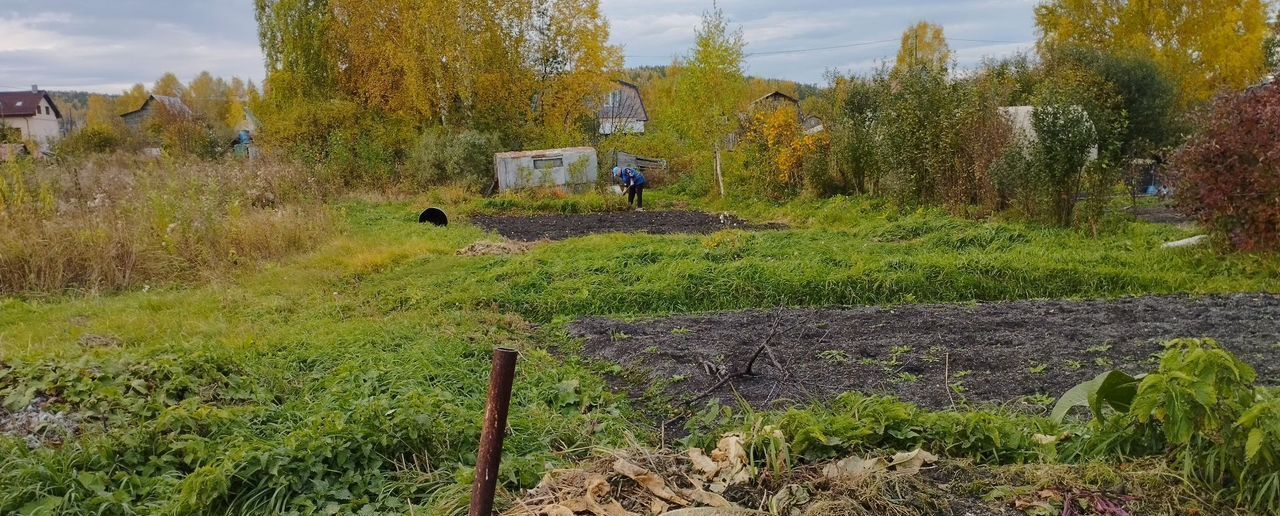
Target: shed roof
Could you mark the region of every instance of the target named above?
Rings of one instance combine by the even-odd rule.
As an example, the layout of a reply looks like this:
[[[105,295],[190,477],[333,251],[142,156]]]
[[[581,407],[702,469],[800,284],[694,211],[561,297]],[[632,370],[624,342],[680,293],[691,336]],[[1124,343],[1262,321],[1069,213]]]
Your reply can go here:
[[[60,111],[55,103],[46,91],[33,91],[0,92],[0,112],[5,117],[27,117],[37,115],[39,103],[42,99],[48,102],[57,118],[62,118]]]
[[[777,90],[776,90],[752,102],[754,104],[769,100],[776,100],[785,101],[798,104],[799,100],[792,96]]]
[[[178,116],[189,118],[194,117],[193,111],[178,97],[159,95],[150,95],[143,105],[137,109],[120,115],[122,117],[126,117],[143,111],[153,102],[157,102],[163,105],[171,113]]]
[[[506,159],[513,158],[534,158],[553,157],[568,154],[595,153],[595,148],[591,147],[575,147],[571,148],[547,149],[539,150],[519,151],[499,153],[495,154],[495,158],[502,158]]]
[[[629,89],[633,91],[639,106],[618,107],[604,106],[601,110],[601,116],[604,118],[611,118],[621,116],[625,116],[642,121],[649,121],[647,110],[638,85],[622,80],[615,80],[624,89]],[[639,107],[639,113],[635,113],[634,107]]]

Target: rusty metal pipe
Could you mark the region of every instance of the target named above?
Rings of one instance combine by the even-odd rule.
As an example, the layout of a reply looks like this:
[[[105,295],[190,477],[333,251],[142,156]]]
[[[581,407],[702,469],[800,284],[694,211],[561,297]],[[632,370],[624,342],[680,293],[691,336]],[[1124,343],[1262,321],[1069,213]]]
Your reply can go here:
[[[494,499],[502,452],[502,446],[505,432],[518,353],[512,349],[500,348],[494,350],[485,415],[476,464],[476,469],[469,511],[469,516],[492,516]]]

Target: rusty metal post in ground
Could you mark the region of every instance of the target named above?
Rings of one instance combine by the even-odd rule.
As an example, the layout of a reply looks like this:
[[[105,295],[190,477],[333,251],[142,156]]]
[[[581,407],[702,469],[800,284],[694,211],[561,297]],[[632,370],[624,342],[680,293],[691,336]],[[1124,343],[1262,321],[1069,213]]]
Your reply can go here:
[[[494,350],[486,409],[478,454],[470,507],[469,516],[492,516],[494,499],[502,452],[502,447],[506,425],[518,353],[512,349],[499,348]]]

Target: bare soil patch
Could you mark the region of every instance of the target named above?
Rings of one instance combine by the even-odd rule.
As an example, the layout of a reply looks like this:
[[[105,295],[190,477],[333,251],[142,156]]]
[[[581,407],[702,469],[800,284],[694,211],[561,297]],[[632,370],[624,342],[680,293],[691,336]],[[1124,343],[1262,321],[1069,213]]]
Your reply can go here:
[[[586,318],[571,325],[571,335],[585,339],[585,355],[625,366],[631,383],[619,386],[638,396],[654,384],[679,401],[698,397],[744,366],[768,336],[773,357],[761,356],[754,365],[753,374],[732,380],[705,397],[733,405],[738,395],[757,408],[779,408],[828,399],[848,391],[892,395],[931,409],[945,409],[964,404],[1000,404],[1027,410],[1039,410],[1071,387],[1111,368],[1140,374],[1155,369],[1164,341],[1179,338],[1214,338],[1256,369],[1261,382],[1274,384],[1280,376],[1280,295],[1236,295],[1216,297],[1151,297],[1104,301],[1030,301],[969,305],[920,305],[834,309],[792,309],[704,314],[627,322],[603,318]]]
[[[560,240],[596,234],[615,233],[684,234],[708,234],[733,228],[753,230],[782,229],[782,225],[770,224],[766,225],[754,224],[730,215],[719,215],[690,211],[653,211],[649,212],[617,212],[565,215],[515,216],[475,216],[470,219],[473,223],[487,230],[496,232],[508,239],[529,242],[543,240]]]
[[[1131,210],[1133,215],[1137,220],[1151,223],[1181,226],[1194,226],[1195,220],[1171,207],[1167,206],[1150,206],[1148,207],[1139,207]]]

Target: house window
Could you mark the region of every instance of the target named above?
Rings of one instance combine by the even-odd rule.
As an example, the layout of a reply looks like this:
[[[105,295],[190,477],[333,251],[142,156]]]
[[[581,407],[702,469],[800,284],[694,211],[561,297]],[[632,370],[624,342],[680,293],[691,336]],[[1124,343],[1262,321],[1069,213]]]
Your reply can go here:
[[[622,91],[614,91],[609,94],[607,102],[607,107],[617,107],[621,105],[621,101]]]
[[[564,162],[563,158],[558,157],[556,158],[548,158],[534,159],[534,168],[537,170],[542,170],[560,168],[564,166]]]

